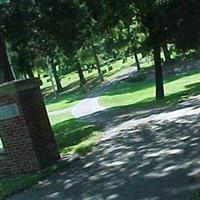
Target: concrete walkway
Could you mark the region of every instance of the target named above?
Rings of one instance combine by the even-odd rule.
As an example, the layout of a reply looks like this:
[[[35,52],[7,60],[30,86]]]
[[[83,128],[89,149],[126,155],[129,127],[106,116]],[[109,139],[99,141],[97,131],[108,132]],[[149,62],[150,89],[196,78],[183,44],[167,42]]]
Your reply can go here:
[[[104,117],[105,135],[101,142],[95,149],[83,159],[73,164],[61,172],[51,176],[45,179],[33,187],[20,194],[14,196],[9,200],[110,200],[191,200],[192,194],[200,188],[200,150],[199,146],[200,140],[200,111],[200,96],[195,96],[176,106],[159,109],[151,109],[133,112],[124,109],[116,111],[108,110],[101,111],[87,116],[87,119],[96,119]]]
[[[98,100],[102,93],[107,90],[110,86],[119,81],[130,76],[132,74],[136,72],[136,67],[130,67],[126,69],[125,69],[118,73],[113,76],[112,76],[111,80],[106,81],[101,84],[96,90],[92,91],[92,93],[86,98],[82,100],[77,104],[74,107],[60,110],[48,112],[49,117],[50,116],[54,116],[66,113],[72,113],[74,117],[78,118],[81,117],[89,115],[99,111],[101,111],[107,109],[99,105]]]
[[[102,111],[106,109],[105,107],[100,106],[98,102],[99,98],[102,94],[104,92],[111,86],[117,82],[122,80],[128,77],[137,71],[136,67],[130,67],[132,68],[128,68],[117,74],[116,77],[115,77],[110,80],[105,82],[99,87],[90,94],[87,98],[82,100],[77,104],[73,107],[71,111],[74,117],[78,118],[90,115],[97,112]]]

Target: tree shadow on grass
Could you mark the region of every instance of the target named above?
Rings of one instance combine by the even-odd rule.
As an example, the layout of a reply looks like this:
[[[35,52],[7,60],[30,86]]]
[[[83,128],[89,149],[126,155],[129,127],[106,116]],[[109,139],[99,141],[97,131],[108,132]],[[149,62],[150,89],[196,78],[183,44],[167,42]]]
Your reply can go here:
[[[99,130],[94,124],[90,124],[83,122],[78,121],[80,120],[74,119],[70,119],[63,122],[57,124],[53,126],[54,136],[55,134],[56,139],[59,149],[60,153],[65,153],[71,150],[76,150],[76,145],[78,145],[83,142],[89,139],[93,136],[94,136],[94,133],[99,131]]]
[[[125,79],[126,80],[122,80],[116,83],[110,88],[105,93],[104,91],[103,96],[109,96],[122,95],[130,93],[134,93],[142,90],[146,90],[147,89],[155,86],[155,84],[153,80],[148,80],[148,79],[144,81],[136,82],[130,82]],[[200,73],[200,71],[199,70],[195,70],[193,71],[188,73],[183,73],[175,75],[168,76],[164,81],[165,84],[168,83],[179,80],[179,79],[196,74],[196,73]],[[186,87],[187,89],[187,86]],[[192,91],[192,88],[191,89]]]
[[[200,73],[200,70],[199,69],[195,69],[195,70],[190,71],[178,72],[174,74],[176,75],[167,75],[164,81],[166,83],[168,83],[182,78],[194,75],[198,73]]]
[[[119,82],[118,82],[115,84],[105,92],[104,91],[103,96],[111,96],[120,95],[120,94],[122,95],[127,93],[131,93],[146,89],[147,89],[154,86],[154,85],[153,81],[149,80],[142,81],[140,82],[136,82],[132,83],[127,81],[128,80],[123,80]]]
[[[155,115],[161,112],[165,112],[172,111],[185,108],[193,107],[197,108],[200,107],[199,100],[199,98],[195,98],[188,100],[189,96],[194,96],[200,94],[200,83],[195,83],[197,84],[190,84],[185,87],[188,88],[184,91],[169,95],[165,97],[165,100],[160,101],[156,101],[155,98],[148,98],[130,105],[123,106],[119,106],[108,108],[102,111],[94,113],[90,115],[80,118],[83,120],[89,121],[94,123],[103,128],[105,127],[110,128],[108,127],[116,126],[121,123],[125,121],[133,118],[135,119],[149,117],[152,115]]]
[[[182,102],[186,100],[191,96],[194,96],[200,94],[200,81],[199,83],[191,84],[189,84],[185,86],[186,90],[176,93],[166,96],[165,100],[164,101],[165,104],[168,105],[173,105],[177,103]]]

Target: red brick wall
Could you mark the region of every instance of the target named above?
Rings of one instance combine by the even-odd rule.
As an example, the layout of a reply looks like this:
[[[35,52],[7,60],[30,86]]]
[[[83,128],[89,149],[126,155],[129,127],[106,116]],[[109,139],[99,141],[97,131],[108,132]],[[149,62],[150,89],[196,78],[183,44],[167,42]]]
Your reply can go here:
[[[19,92],[19,93],[7,96],[0,96],[0,106],[15,103],[17,104],[19,110],[20,116],[9,119],[4,120],[0,120],[0,136],[2,140],[4,147],[5,153],[0,156],[0,174],[14,174],[33,171],[40,169],[49,165],[55,162],[60,158],[57,149],[56,141],[52,132],[50,124],[48,119],[46,110],[42,98],[41,93],[39,88],[33,88],[28,90]]]

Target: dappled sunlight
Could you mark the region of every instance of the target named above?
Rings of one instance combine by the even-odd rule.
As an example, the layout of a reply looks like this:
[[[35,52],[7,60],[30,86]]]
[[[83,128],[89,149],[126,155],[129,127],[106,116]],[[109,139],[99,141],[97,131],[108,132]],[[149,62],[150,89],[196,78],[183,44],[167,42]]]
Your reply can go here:
[[[24,1],[0,0],[0,84],[2,84],[0,110],[0,127],[3,131],[0,140],[0,161],[2,168],[0,176],[0,200],[8,197],[11,200],[152,200],[191,200],[200,187],[200,48],[200,0],[185,1],[169,0],[139,0],[127,1],[119,0],[103,1],[87,0],[83,1],[75,0],[56,0],[38,1],[34,0]],[[19,141],[20,148],[11,149]],[[27,86],[22,84],[20,80],[27,80]],[[20,158],[13,161],[19,153]],[[200,190],[197,199],[192,200],[200,200]],[[45,115],[40,117],[37,113]],[[7,139],[4,135],[11,137]]]
[[[58,174],[48,179],[48,182],[40,182],[39,186],[43,189],[36,192],[42,195],[44,190],[48,189],[49,193],[42,199],[59,200],[64,199],[66,194],[68,199],[81,199],[85,200],[92,199],[111,199],[164,200],[174,200],[179,199],[190,200],[193,193],[200,185],[200,151],[199,147],[200,139],[199,131],[200,127],[200,114],[197,104],[199,97],[191,98],[186,105],[182,103],[172,108],[156,109],[139,111],[132,113],[117,112],[112,118],[113,122],[112,126],[107,127],[104,138],[97,148],[86,157]],[[48,188],[54,188],[50,190]]]
[[[59,198],[59,192],[54,192],[54,193],[47,195],[46,194],[46,198],[53,199]]]
[[[95,150],[89,153],[85,158],[73,163],[61,172],[50,177],[41,182],[34,187],[34,200],[39,196],[46,200],[76,199],[98,199],[102,200],[107,199],[135,199],[140,200],[144,199],[173,200],[181,199],[190,200],[193,193],[199,188],[200,182],[200,151],[199,146],[200,140],[200,136],[199,132],[200,128],[200,114],[199,105],[200,95],[189,98],[186,102],[182,102],[173,107],[172,106],[133,111],[128,106],[120,109],[106,109],[81,118],[79,119],[97,123],[106,129],[101,142],[96,146]],[[54,126],[54,130],[60,147],[65,149],[66,145],[69,146],[77,144],[91,136],[91,132],[96,130],[95,126],[81,123],[77,124],[73,118],[68,120],[63,120]],[[26,193],[21,194],[26,196]]]

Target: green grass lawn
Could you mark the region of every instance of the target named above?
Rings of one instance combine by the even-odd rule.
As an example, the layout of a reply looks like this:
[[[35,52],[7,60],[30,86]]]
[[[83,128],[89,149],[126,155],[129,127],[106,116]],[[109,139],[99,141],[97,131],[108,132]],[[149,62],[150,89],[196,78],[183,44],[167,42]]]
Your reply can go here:
[[[155,101],[155,85],[153,80],[147,80],[139,82],[132,82],[132,83],[124,81],[114,84],[109,90],[104,93],[100,99],[100,104],[107,107],[111,107],[130,106],[136,108],[140,107],[164,104],[170,104],[184,99],[191,95],[195,94],[200,92],[200,70],[196,70],[191,72],[183,74],[170,76],[171,77],[166,78],[164,83],[165,93],[166,97],[164,101],[158,102]]]
[[[49,112],[65,109],[72,107],[74,105],[88,93],[82,89],[78,89],[74,91],[69,93],[65,93],[61,94],[56,97],[53,96],[55,95],[49,95],[48,97],[44,98],[45,103],[46,107]]]
[[[97,70],[93,70],[91,74],[86,71],[84,73],[85,77],[88,81],[88,82],[84,88],[80,88],[79,85],[79,78],[77,73],[75,72],[70,73],[70,74],[65,76],[62,80],[62,84],[64,88],[65,92],[62,93],[57,96],[57,98],[52,94],[52,90],[51,83],[46,81],[48,80],[46,78],[42,79],[43,83],[42,90],[44,94],[50,94],[45,96],[44,101],[45,99],[45,104],[49,112],[69,108],[76,104],[78,101],[86,97],[88,93],[89,92],[101,83],[99,81],[97,78]],[[112,71],[108,71],[106,65],[101,69],[106,69],[107,71],[107,72],[104,76],[105,80],[108,80],[115,76],[117,72],[121,71],[121,70],[129,67],[135,63],[133,62],[135,62],[133,58],[129,57],[126,63],[122,63],[122,59],[112,63],[113,69]],[[152,64],[151,62],[147,62],[146,59],[142,59],[141,62],[141,68],[145,68]]]
[[[95,125],[81,122],[73,118],[68,114],[64,114],[62,115],[54,116],[50,117],[51,124],[56,138],[59,149],[59,151],[63,156],[69,153],[75,152],[80,154],[84,154],[91,150],[91,149],[99,140],[101,136],[101,132]],[[62,168],[68,165],[65,163],[60,163],[53,166],[47,168],[36,173],[27,174],[14,177],[6,178],[0,178],[0,200],[5,199],[7,196],[22,190],[36,183],[43,178],[49,175]]]
[[[65,155],[68,153],[75,152],[80,154],[84,154],[91,150],[92,146],[99,141],[99,139],[101,135],[100,129],[99,129],[93,124],[85,123],[73,118],[73,117],[68,114],[62,114],[64,115],[52,116],[51,115],[50,119],[59,149],[61,155]]]

